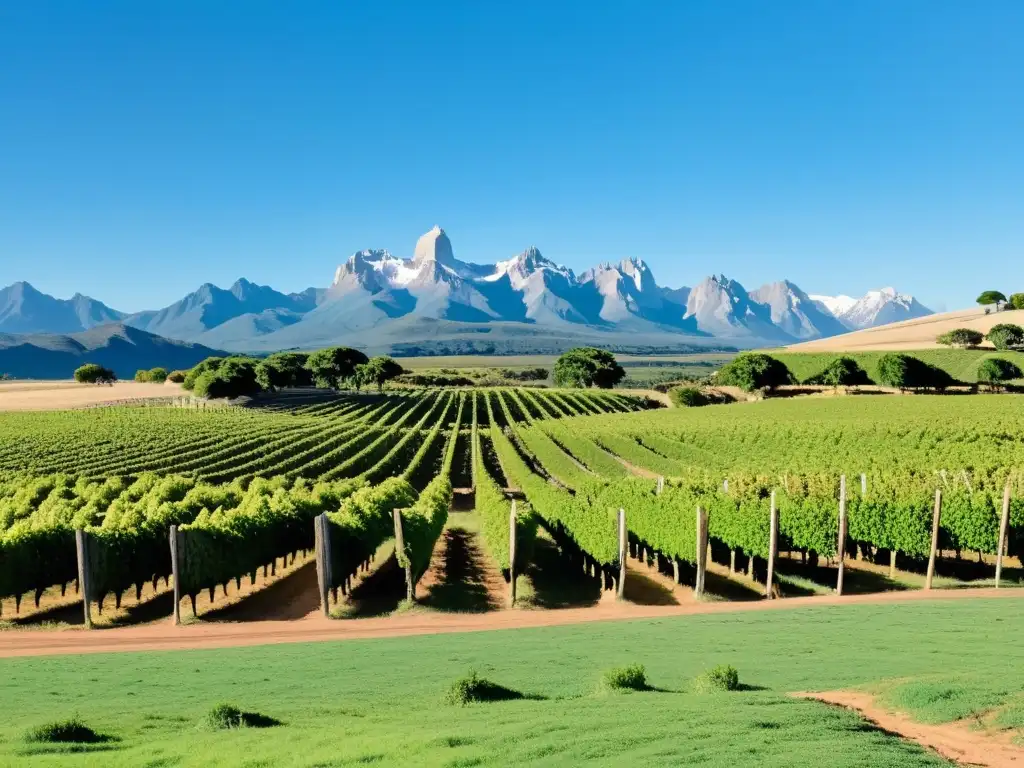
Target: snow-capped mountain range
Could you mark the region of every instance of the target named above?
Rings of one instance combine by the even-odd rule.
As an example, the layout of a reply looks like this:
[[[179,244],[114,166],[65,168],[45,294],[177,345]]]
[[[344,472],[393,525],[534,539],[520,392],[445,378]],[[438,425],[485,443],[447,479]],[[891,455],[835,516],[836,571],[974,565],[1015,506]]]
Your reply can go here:
[[[372,349],[399,351],[415,344],[443,343],[476,350],[498,339],[514,339],[523,350],[539,339],[549,347],[581,342],[662,346],[685,344],[726,344],[744,347],[786,344],[930,314],[919,302],[890,288],[870,292],[861,299],[809,295],[787,279],[751,291],[725,275],[710,276],[693,287],[670,288],[659,286],[648,264],[636,258],[601,264],[578,274],[548,259],[534,246],[505,261],[483,265],[457,260],[449,236],[436,226],[417,240],[411,259],[398,257],[385,250],[360,250],[338,266],[329,287],[288,294],[241,279],[226,290],[207,284],[167,308],[128,315],[81,295],[65,302],[45,295],[23,282],[0,290],[0,333],[71,333],[115,321],[161,336],[228,350],[251,351],[314,347],[344,343]]]

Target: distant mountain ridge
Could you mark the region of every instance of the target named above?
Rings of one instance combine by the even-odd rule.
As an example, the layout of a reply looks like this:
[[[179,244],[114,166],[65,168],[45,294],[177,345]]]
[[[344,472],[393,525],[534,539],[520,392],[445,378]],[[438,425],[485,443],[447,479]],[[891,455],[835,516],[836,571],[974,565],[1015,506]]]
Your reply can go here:
[[[61,302],[20,283],[0,292],[0,333],[73,333],[115,320],[156,335],[223,349],[257,352],[345,343],[373,351],[395,351],[407,348],[530,349],[531,338],[546,349],[581,343],[667,347],[682,345],[725,344],[746,347],[783,344],[835,335],[851,329],[920,316],[931,312],[911,297],[886,288],[861,298],[810,296],[787,279],[749,291],[737,281],[722,275],[710,276],[693,287],[667,288],[658,284],[649,265],[637,257],[602,264],[577,274],[543,256],[535,246],[497,264],[477,264],[459,260],[445,231],[436,226],[417,240],[411,258],[401,258],[381,249],[358,251],[337,267],[330,287],[287,294],[240,279],[227,290],[208,283],[166,308],[126,315],[84,296]]]
[[[137,370],[161,366],[170,369],[187,369],[209,356],[226,354],[215,349],[192,343],[166,339],[120,323],[110,323],[72,334],[31,334],[17,335],[0,333],[0,372],[20,378],[64,379],[71,378],[76,368],[86,362],[96,363],[112,369],[122,379],[132,378]]]

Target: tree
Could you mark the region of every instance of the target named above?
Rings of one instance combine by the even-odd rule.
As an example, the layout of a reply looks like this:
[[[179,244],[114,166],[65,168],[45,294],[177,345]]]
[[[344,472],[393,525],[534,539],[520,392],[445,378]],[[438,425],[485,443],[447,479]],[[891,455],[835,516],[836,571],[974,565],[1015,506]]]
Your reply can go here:
[[[309,358],[309,354],[294,352],[280,352],[268,356],[258,367],[258,373],[261,383],[265,389],[272,389],[311,386],[313,382],[312,374],[305,368]]]
[[[882,356],[878,363],[879,379],[882,384],[902,390],[913,389],[930,389],[943,390],[958,383],[949,373],[942,369],[906,354],[900,353],[889,353]]]
[[[941,335],[937,339],[937,343],[949,346],[964,348],[975,347],[982,343],[984,336],[981,332],[967,328],[957,328]]]
[[[1024,293],[1013,293],[1008,299],[1008,303],[1015,309],[1019,310],[1024,309]]]
[[[395,360],[388,356],[379,356],[371,359],[366,363],[357,366],[353,377],[357,390],[362,385],[376,384],[378,391],[382,391],[385,383],[404,373],[403,368]]]
[[[247,358],[227,358],[215,369],[210,369],[201,374],[194,382],[193,393],[197,396],[209,399],[220,398],[235,398],[255,394],[261,390],[257,377],[257,361]]]
[[[1016,379],[1024,378],[1024,374],[1019,367],[1010,361],[1000,358],[986,358],[980,363],[977,373],[978,380],[989,385],[992,390],[996,390],[1004,386],[1006,382]]]
[[[193,391],[196,380],[205,373],[212,371],[216,371],[223,362],[225,358],[219,357],[209,357],[200,362],[186,373],[184,378],[183,385],[184,389]]]
[[[178,384],[182,384],[185,380],[186,374],[189,372],[182,370],[178,370],[168,373],[167,380],[173,383]]]
[[[341,389],[347,380],[351,379],[355,372],[356,366],[367,363],[368,359],[365,354],[357,350],[345,347],[335,347],[317,351],[309,356],[305,367],[310,373],[316,386],[323,388]]]
[[[1007,350],[1024,345],[1024,328],[1016,324],[1003,323],[995,325],[991,328],[985,338],[998,350]]]
[[[612,388],[625,377],[625,371],[617,362],[614,356],[608,351],[590,347],[583,347],[570,350],[559,357],[554,366],[554,382],[557,387],[587,387]]]
[[[1006,296],[1001,292],[993,290],[989,290],[983,292],[977,299],[977,303],[983,306],[996,305],[997,312],[1001,304],[1007,301]]]
[[[716,378],[716,383],[738,387],[747,393],[757,390],[772,390],[780,386],[793,383],[794,379],[786,365],[777,359],[763,353],[744,353],[739,355],[719,371]]]
[[[79,367],[74,373],[75,380],[80,383],[101,384],[113,384],[117,379],[116,374],[111,370],[97,364],[88,363]]]
[[[843,356],[831,360],[821,372],[805,380],[806,384],[823,385],[835,387],[863,385],[871,383],[869,376],[854,358]]]

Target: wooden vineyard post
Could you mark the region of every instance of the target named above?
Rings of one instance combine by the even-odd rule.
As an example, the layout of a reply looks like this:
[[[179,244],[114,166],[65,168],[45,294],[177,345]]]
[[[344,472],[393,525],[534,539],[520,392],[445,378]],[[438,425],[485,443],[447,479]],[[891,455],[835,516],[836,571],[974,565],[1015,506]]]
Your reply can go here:
[[[861,484],[861,496],[862,498],[866,497],[867,491],[867,478],[865,473],[860,474]]]
[[[770,537],[765,597],[771,600],[773,585],[775,558],[776,558],[778,542],[778,511],[776,503],[776,492],[774,489],[771,494],[770,507]]]
[[[656,488],[656,494],[659,495],[664,491],[665,480],[663,476],[659,476],[657,479]]]
[[[407,600],[412,601],[415,599],[415,587],[412,574],[411,563],[405,550],[404,536],[402,524],[401,511],[396,507],[393,511],[394,527],[396,546],[396,556],[400,561],[405,560],[405,567],[404,565],[407,593]]]
[[[88,556],[87,535],[84,530],[76,529],[75,535],[78,573],[80,592],[82,598],[84,614],[84,625],[86,629],[91,629],[92,625],[91,619],[90,598],[91,594],[90,587],[90,566]]]
[[[838,568],[836,594],[840,596],[843,594],[843,588],[845,564],[845,547],[847,530],[846,507],[846,477],[842,474],[840,484],[839,519],[839,525],[837,547]]]
[[[509,603],[510,607],[514,606],[516,598],[516,577],[517,523],[517,507],[516,500],[512,499],[511,505],[509,523],[509,572],[510,576],[509,597]]]
[[[314,518],[315,558],[322,609],[325,617],[330,617],[330,590],[332,586],[330,538],[329,520],[324,513]]]
[[[704,593],[707,562],[708,540],[708,518],[705,510],[698,506],[696,513],[696,553],[697,569],[694,592],[697,597],[701,597]]]
[[[618,515],[618,547],[619,569],[619,577],[617,589],[617,596],[620,600],[624,595],[624,587],[626,575],[627,557],[627,535],[625,513],[624,509],[620,508]]]
[[[173,584],[173,622],[175,626],[180,625],[181,621],[180,611],[181,587],[179,573],[179,566],[178,525],[171,525],[169,531],[169,542],[171,558],[171,565]]]
[[[931,546],[927,571],[925,589],[929,591],[932,587],[937,553],[942,501],[942,492],[940,487],[936,491],[933,518]]]
[[[1008,481],[1004,491],[1001,520],[1000,524],[997,555],[996,562],[995,587],[999,589],[1000,583],[1003,557],[1006,546],[1009,519],[1010,505],[1010,485]]]

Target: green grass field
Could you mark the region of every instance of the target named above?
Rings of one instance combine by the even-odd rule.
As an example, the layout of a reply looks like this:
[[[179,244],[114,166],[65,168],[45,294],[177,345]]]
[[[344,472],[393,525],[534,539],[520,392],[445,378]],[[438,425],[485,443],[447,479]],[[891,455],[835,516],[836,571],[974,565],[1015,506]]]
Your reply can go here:
[[[851,766],[921,766],[946,764],[918,748],[869,726],[852,713],[786,697],[788,692],[865,686],[887,688],[899,703],[924,718],[941,721],[1011,701],[1002,724],[1020,726],[1019,692],[1024,682],[1024,614],[1016,600],[825,607],[453,635],[217,650],[0,660],[0,760],[4,765],[203,766],[361,766],[636,765],[787,766]],[[24,742],[26,729],[76,714],[94,729],[116,739],[77,753]],[[458,707],[441,703],[447,685],[470,670],[532,698]],[[280,720],[278,728],[213,731],[201,724],[206,712],[222,701]],[[598,689],[602,670],[635,662],[645,665],[652,692],[608,693]],[[694,677],[716,664],[734,664],[747,690],[702,696],[688,691]]]
[[[958,381],[973,383],[977,381],[977,370],[981,361],[989,357],[998,357],[1009,360],[1024,370],[1024,352],[995,352],[991,350],[977,349],[968,350],[958,349],[931,349],[929,350],[913,350],[906,353],[927,363],[943,369]],[[874,351],[839,353],[805,353],[774,351],[770,355],[785,363],[793,375],[801,382],[821,372],[830,361],[841,356],[850,357],[856,360],[872,380],[878,382],[878,361],[886,352]]]

